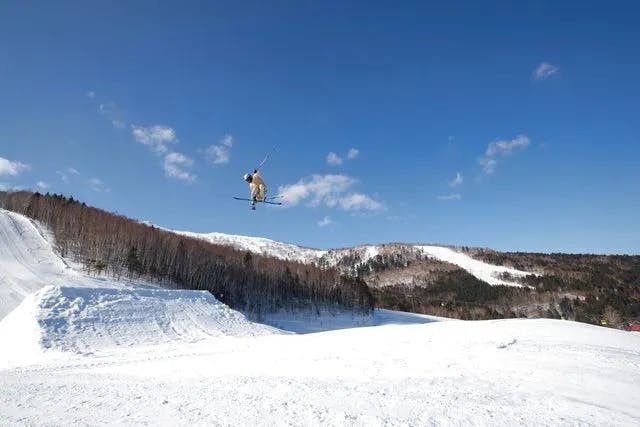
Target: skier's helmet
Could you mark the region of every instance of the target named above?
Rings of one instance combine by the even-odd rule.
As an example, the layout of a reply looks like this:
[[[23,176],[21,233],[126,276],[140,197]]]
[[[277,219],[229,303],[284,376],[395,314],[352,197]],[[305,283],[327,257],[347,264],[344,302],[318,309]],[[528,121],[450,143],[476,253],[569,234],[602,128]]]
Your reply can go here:
[[[251,183],[252,181],[252,175],[250,174],[245,174],[243,177],[243,178],[246,182]]]

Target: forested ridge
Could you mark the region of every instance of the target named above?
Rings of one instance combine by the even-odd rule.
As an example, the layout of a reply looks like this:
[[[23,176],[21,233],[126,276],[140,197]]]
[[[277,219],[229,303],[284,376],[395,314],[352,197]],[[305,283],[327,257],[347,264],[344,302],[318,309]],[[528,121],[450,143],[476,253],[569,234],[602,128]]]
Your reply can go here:
[[[257,255],[183,236],[109,212],[88,206],[70,197],[27,192],[0,192],[0,206],[25,215],[46,225],[53,233],[57,248],[61,255],[81,263],[91,272],[153,281],[165,287],[206,290],[231,307],[258,318],[269,312],[285,309],[316,309],[339,306],[369,313],[373,306],[373,297],[362,281],[343,276],[335,269],[329,269]]]
[[[417,255],[410,245],[381,245],[382,253],[364,263],[358,264],[356,274],[366,282],[372,290],[379,306],[406,311],[472,320],[519,317],[540,317],[573,320],[593,324],[620,327],[629,321],[640,317],[640,256],[614,255],[516,253],[504,253],[486,249],[460,248],[474,258],[490,263],[538,273],[519,278],[506,274],[503,279],[520,283],[524,287],[504,286],[492,286],[476,278],[457,266]]]

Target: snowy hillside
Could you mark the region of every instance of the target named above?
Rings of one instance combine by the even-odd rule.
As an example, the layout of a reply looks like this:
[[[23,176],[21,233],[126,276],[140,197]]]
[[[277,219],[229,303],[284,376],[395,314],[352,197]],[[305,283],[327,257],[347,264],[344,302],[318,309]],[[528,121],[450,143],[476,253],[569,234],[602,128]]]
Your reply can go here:
[[[27,296],[48,285],[63,286],[105,287],[105,279],[86,275],[69,267],[54,251],[47,232],[29,219],[16,213],[0,209],[0,320],[24,300]],[[131,284],[124,281],[111,281],[110,286],[123,287]]]
[[[236,249],[273,257],[280,259],[295,261],[305,263],[309,263],[313,262],[323,255],[326,251],[302,247],[297,245],[278,242],[270,239],[235,235],[231,235],[220,233],[210,233],[204,234],[181,231],[169,230],[185,236],[202,239],[214,244],[234,247]]]
[[[292,244],[278,242],[270,239],[214,233],[204,234],[180,231],[173,231],[179,234],[208,241],[215,244],[230,246],[240,250],[244,250],[263,255],[306,263],[321,263],[328,266],[337,266],[346,255],[357,255],[361,263],[365,263],[379,255],[383,250],[381,245],[364,245],[351,248],[335,249],[327,251],[302,247]],[[445,246],[409,245],[404,245],[418,250],[426,256],[445,262],[453,264],[465,270],[477,278],[492,285],[522,286],[516,282],[499,278],[501,274],[506,273],[515,277],[520,277],[536,273],[517,270],[476,260],[465,254]]]

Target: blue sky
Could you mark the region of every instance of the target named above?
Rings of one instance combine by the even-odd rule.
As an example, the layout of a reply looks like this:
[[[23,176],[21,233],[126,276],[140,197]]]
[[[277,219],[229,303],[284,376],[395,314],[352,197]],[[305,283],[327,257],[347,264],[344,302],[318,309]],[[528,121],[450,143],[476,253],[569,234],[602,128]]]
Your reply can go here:
[[[321,248],[394,241],[427,242],[489,247],[503,250],[640,253],[640,53],[640,7],[633,2],[539,2],[527,6],[506,2],[342,2],[298,1],[178,2],[162,5],[155,1],[106,2],[64,1],[30,5],[25,2],[4,2],[0,7],[0,187],[38,189],[67,194],[107,210],[177,229],[262,236]],[[276,150],[262,171],[272,194],[286,194],[287,208],[261,207],[255,212],[230,197],[249,194],[241,175],[252,170],[274,146]]]

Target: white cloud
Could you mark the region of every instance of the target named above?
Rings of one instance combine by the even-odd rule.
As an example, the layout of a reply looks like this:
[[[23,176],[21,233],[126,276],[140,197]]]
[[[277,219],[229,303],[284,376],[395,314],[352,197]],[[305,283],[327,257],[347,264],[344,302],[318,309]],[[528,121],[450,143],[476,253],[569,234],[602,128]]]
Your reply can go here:
[[[330,207],[336,207],[346,210],[383,210],[384,206],[379,202],[366,195],[357,193],[350,193],[349,190],[357,181],[351,177],[343,175],[313,175],[310,177],[301,179],[296,183],[279,187],[279,194],[282,195],[288,206],[295,206],[302,202],[306,201],[308,206],[315,207],[323,205]]]
[[[207,158],[211,163],[216,164],[227,164],[230,160],[230,151],[234,143],[234,138],[230,135],[226,135],[221,139],[217,145],[212,145],[206,149],[205,153]]]
[[[501,140],[492,142],[488,145],[484,156],[479,159],[478,161],[486,174],[492,174],[495,170],[497,163],[496,157],[503,155],[511,154],[514,150],[526,148],[530,143],[530,139],[524,135],[519,135],[511,140]]]
[[[164,169],[166,176],[189,182],[195,182],[196,176],[187,170],[193,166],[193,160],[181,153],[175,152],[171,152],[166,155],[164,159]]]
[[[56,171],[56,174],[58,174],[63,182],[65,183],[69,183],[69,176],[72,175],[80,175],[80,173],[74,168],[69,167],[71,168],[68,168],[64,171]]]
[[[177,143],[178,141],[175,131],[169,127],[158,125],[147,127],[132,125],[132,132],[136,141],[150,147],[151,150],[159,154],[163,154],[168,151],[168,145],[171,144]]]
[[[502,140],[493,142],[488,145],[485,155],[490,157],[499,154],[512,152],[514,149],[527,147],[531,143],[528,137],[524,135],[518,135],[517,137],[511,140]]]
[[[300,180],[294,184],[284,186],[279,188],[279,193],[287,200],[287,204],[291,206],[296,205],[302,201],[309,199],[312,206],[317,206],[323,202],[335,207],[337,196],[347,191],[356,181],[355,179],[344,175],[314,175],[309,178]]]
[[[492,174],[495,170],[497,163],[498,162],[494,159],[489,158],[485,157],[482,157],[479,161],[480,165],[482,166],[483,170],[486,174]]]
[[[327,156],[326,160],[328,165],[336,166],[340,165],[343,163],[343,159],[335,153],[334,152],[330,152]]]
[[[333,223],[333,222],[329,216],[326,216],[316,224],[320,227],[324,227],[329,225]]]
[[[357,210],[367,210],[376,211],[383,210],[384,206],[379,202],[363,194],[355,193],[339,198],[338,202],[341,208],[348,211]]]
[[[358,157],[359,155],[359,150],[354,148],[350,148],[347,154],[347,158],[350,160],[352,160]]]
[[[30,169],[29,165],[22,163],[18,161],[13,161],[0,157],[0,176],[4,175],[11,176],[16,176],[22,172]]]
[[[179,152],[169,152],[169,144],[176,144],[179,142],[175,130],[169,127],[158,125],[147,127],[132,125],[132,130],[134,138],[139,142],[149,147],[156,154],[163,156],[163,168],[166,176],[188,182],[192,182],[196,180],[196,176],[189,169],[193,166],[194,160]]]
[[[37,184],[38,187],[42,189],[46,189],[50,187],[50,184],[43,181],[38,181]]]
[[[555,74],[559,71],[559,68],[547,62],[543,62],[537,66],[533,72],[533,80],[543,80],[548,78]]]
[[[462,175],[458,172],[457,171],[456,176],[449,184],[451,187],[455,187],[460,185],[463,183],[464,179]]]
[[[87,94],[88,97],[92,99],[95,98],[96,95],[94,91],[88,91]]]
[[[456,193],[452,193],[448,195],[438,196],[437,195],[437,199],[441,201],[457,201],[462,199],[462,197],[460,194]]]
[[[89,185],[92,190],[98,192],[109,192],[112,190],[106,186],[100,179],[96,178],[91,178],[88,182]]]

